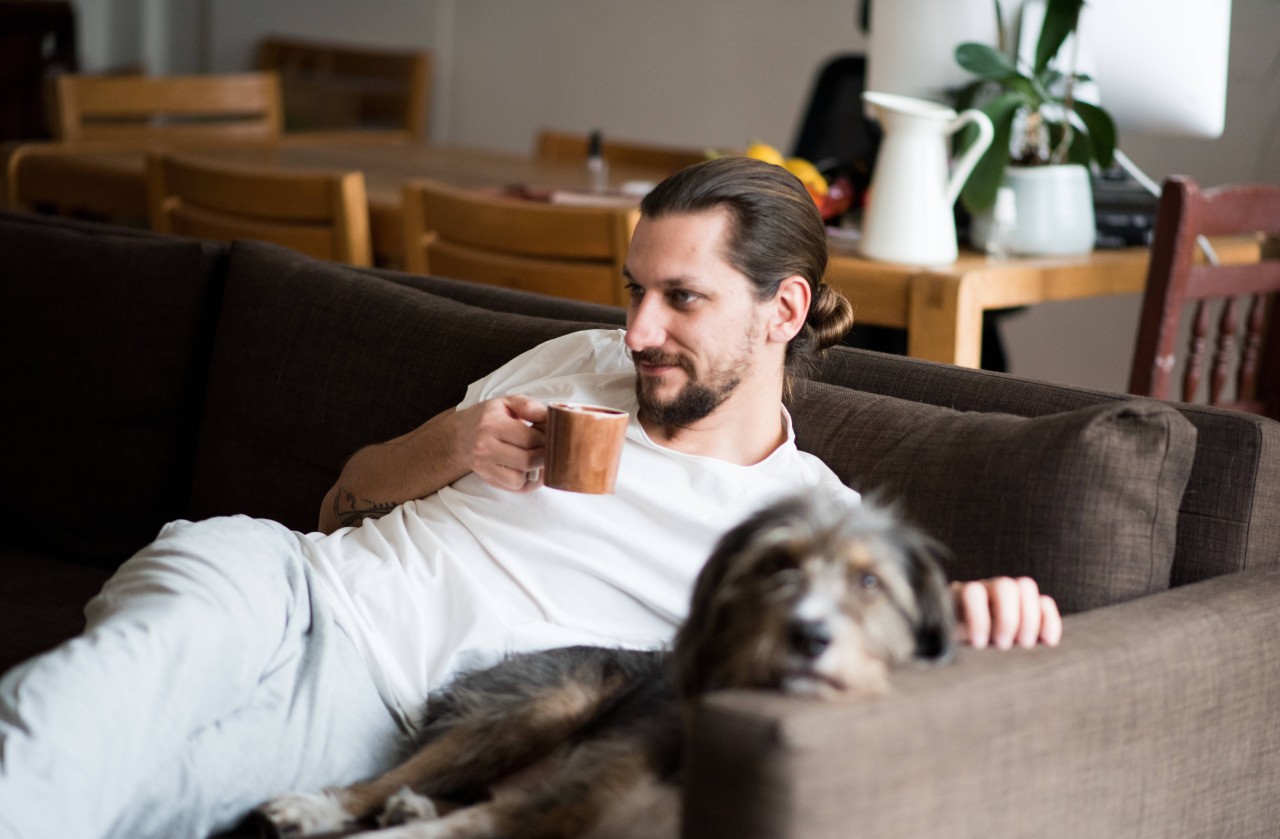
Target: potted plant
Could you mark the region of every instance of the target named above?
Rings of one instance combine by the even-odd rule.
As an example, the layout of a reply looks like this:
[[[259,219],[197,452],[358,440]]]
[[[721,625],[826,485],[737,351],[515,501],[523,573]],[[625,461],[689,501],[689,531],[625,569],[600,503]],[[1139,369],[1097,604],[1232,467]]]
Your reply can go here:
[[[1000,40],[996,46],[970,42],[960,44],[954,53],[958,65],[979,77],[956,95],[958,108],[977,107],[990,117],[996,134],[988,150],[979,161],[962,191],[962,202],[973,217],[971,239],[977,247],[986,247],[993,228],[992,208],[1002,187],[1011,190],[1016,214],[1008,248],[1019,253],[1081,253],[1092,249],[1095,234],[1089,168],[1093,162],[1104,168],[1111,165],[1116,143],[1115,123],[1103,108],[1075,98],[1076,85],[1089,78],[1076,72],[1074,55],[1058,56],[1069,37],[1076,32],[1084,0],[1048,0],[1031,67],[1020,61],[1006,43],[1004,20],[999,0],[993,0]],[[1001,200],[1002,211],[1011,202]]]

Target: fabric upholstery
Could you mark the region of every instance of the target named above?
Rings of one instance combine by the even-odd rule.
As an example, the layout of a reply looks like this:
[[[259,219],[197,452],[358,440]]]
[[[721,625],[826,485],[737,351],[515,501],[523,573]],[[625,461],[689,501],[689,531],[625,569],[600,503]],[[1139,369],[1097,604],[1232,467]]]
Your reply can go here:
[[[490,311],[378,279],[336,264],[317,262],[280,247],[239,241],[232,246],[224,310],[217,332],[209,391],[196,464],[193,516],[241,513],[270,518],[305,532],[316,527],[321,500],[347,459],[360,447],[403,434],[461,400],[467,386],[514,356],[556,335],[583,328],[585,324]]]
[[[425,276],[386,269],[358,268],[357,272],[493,311],[556,319],[605,323],[620,326],[625,324],[625,312],[623,308],[560,298],[489,284],[431,276]]]
[[[0,651],[0,672],[81,632],[85,623],[83,605],[99,591],[113,569],[52,558],[46,550],[3,547],[0,551]]]
[[[943,839],[1125,837],[1221,837],[1271,839],[1280,823],[1280,796],[1276,795],[1280,749],[1275,697],[1280,693],[1280,657],[1273,655],[1275,603],[1280,599],[1280,566],[1245,571],[1066,619],[1062,646],[1004,653],[961,647],[954,665],[916,667],[896,672],[887,697],[845,702],[800,701],[766,692],[726,692],[708,697],[694,720],[685,792],[684,837],[829,839],[866,835],[886,839]]]
[[[813,383],[798,389],[793,405],[799,445],[825,459],[847,482],[862,492],[895,504],[954,553],[947,570],[953,579],[977,579],[1002,574],[1031,576],[1069,612],[1098,608],[1168,588],[1177,532],[1178,506],[1189,476],[1195,448],[1195,428],[1172,407],[1149,401],[1114,402],[1031,419],[1004,414],[966,413],[880,396],[849,392],[834,400],[829,386]]]
[[[0,481],[0,506],[12,524],[12,539],[64,558],[114,565],[152,539],[161,525],[186,509],[195,435],[225,263],[220,248],[189,240],[156,239],[100,226],[51,224],[34,217],[7,216],[0,229],[4,266],[0,273],[0,356],[5,362],[5,403],[22,409],[0,411],[0,435],[6,442],[5,480]]]
[[[1280,563],[1280,519],[1272,512],[1280,508],[1280,462],[1273,454],[1280,449],[1280,425],[1257,416],[1208,407],[1174,403],[1174,407],[1197,427],[1198,444],[1189,482],[1178,519],[1178,539],[1172,574],[1173,584],[1180,585],[1247,568]],[[1034,417],[1125,399],[1124,395],[1068,386],[1059,386],[982,371],[844,348],[835,348],[815,372],[814,379],[856,390],[966,411],[998,412]]]

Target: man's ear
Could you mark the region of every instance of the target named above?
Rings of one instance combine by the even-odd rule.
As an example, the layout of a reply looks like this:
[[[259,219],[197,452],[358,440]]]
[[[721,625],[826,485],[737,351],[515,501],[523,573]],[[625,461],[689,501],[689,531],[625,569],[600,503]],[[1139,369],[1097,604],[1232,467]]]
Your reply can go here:
[[[811,290],[808,282],[800,275],[792,275],[782,280],[772,302],[775,308],[769,324],[769,338],[775,342],[787,343],[798,334],[806,322],[811,302]]]

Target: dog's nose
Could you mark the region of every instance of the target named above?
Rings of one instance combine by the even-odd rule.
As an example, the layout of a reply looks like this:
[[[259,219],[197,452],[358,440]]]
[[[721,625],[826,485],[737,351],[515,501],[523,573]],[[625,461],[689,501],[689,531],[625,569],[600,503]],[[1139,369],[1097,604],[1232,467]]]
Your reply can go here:
[[[816,658],[824,652],[832,641],[832,636],[829,628],[825,622],[818,620],[793,620],[789,629],[789,642],[793,651],[808,658]]]

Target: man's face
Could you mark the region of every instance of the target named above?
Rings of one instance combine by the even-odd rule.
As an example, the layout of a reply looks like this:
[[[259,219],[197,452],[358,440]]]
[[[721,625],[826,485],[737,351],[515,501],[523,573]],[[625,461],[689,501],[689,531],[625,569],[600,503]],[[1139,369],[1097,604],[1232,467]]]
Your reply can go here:
[[[727,211],[717,210],[640,220],[633,235],[626,268],[630,298],[627,316],[627,343],[637,367],[637,393],[641,418],[666,427],[685,427],[713,413],[744,382],[759,374],[757,358],[770,306],[756,300],[749,280],[724,259],[722,248],[731,221]]]

